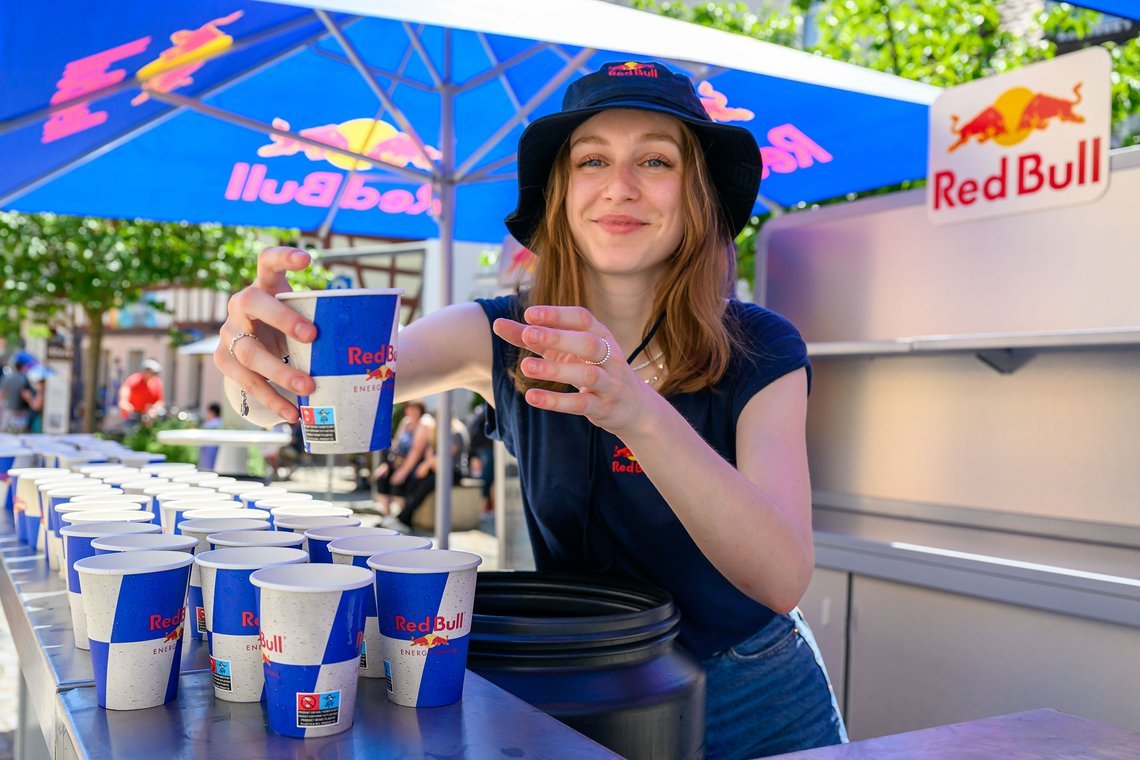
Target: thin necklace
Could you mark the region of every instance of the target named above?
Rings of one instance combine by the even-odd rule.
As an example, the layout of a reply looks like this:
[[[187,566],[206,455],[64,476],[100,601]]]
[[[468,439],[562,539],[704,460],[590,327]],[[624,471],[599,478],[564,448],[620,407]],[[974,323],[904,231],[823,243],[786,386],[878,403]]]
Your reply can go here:
[[[632,371],[638,371],[643,369],[647,367],[651,364],[658,361],[663,357],[663,353],[655,357],[651,357],[640,363],[631,367]]]
[[[651,385],[655,385],[658,381],[665,368],[663,353],[651,361],[655,363],[655,370],[653,375],[650,379],[644,380],[645,384]],[[641,366],[643,367],[648,366],[649,362]]]

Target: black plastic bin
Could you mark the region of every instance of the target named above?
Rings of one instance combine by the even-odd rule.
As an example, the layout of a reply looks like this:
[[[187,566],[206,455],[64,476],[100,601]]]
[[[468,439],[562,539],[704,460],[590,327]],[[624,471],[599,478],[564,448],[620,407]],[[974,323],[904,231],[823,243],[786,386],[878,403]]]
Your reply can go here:
[[[695,659],[674,643],[680,618],[669,595],[655,586],[629,581],[565,574],[505,571],[478,573],[467,666],[490,681],[627,758],[663,760],[702,758],[705,715],[705,674]]]

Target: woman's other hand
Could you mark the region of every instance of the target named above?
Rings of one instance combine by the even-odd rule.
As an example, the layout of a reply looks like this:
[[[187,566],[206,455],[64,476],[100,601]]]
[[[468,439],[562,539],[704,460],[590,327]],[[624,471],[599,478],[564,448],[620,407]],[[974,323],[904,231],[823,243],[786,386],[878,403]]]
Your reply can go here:
[[[525,399],[532,407],[585,416],[594,424],[620,437],[643,420],[650,400],[657,395],[628,365],[617,341],[607,327],[596,319],[590,311],[582,307],[530,306],[524,313],[525,324],[507,319],[498,319],[493,326],[494,332],[505,340],[538,356],[523,359],[520,368],[527,377],[573,386],[578,392],[564,393],[535,388],[526,391]]]

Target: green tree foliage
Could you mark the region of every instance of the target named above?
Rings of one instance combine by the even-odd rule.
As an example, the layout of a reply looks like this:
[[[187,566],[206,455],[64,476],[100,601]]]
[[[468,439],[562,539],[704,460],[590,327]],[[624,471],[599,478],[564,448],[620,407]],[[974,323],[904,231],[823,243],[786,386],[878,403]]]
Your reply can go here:
[[[203,224],[97,219],[56,215],[0,212],[0,333],[14,333],[27,321],[45,322],[72,304],[82,309],[88,321],[90,336],[84,374],[84,430],[94,428],[94,398],[99,369],[104,317],[109,309],[121,308],[142,298],[145,292],[173,286],[197,287],[229,292],[242,288],[255,277],[257,253],[268,243],[276,242],[289,233]],[[324,287],[329,275],[316,268],[297,279],[300,287]]]
[[[690,22],[748,36],[940,87],[948,87],[1004,72],[1054,57],[1057,48],[1049,39],[1062,33],[1085,37],[1099,21],[1102,14],[1062,3],[1037,16],[1029,32],[1017,35],[1002,27],[995,0],[824,0],[818,4],[805,0],[792,0],[789,7],[768,7],[755,12],[743,3],[730,1],[685,3],[668,0],[633,0],[634,7]],[[1121,146],[1140,144],[1140,134],[1127,128],[1130,119],[1140,112],[1140,39],[1134,38],[1124,44],[1104,43],[1113,60],[1112,89],[1112,123]],[[768,217],[755,217],[738,239],[740,275],[752,279],[757,229]],[[921,186],[924,179],[831,200],[836,202]],[[804,38],[813,42],[805,47]]]

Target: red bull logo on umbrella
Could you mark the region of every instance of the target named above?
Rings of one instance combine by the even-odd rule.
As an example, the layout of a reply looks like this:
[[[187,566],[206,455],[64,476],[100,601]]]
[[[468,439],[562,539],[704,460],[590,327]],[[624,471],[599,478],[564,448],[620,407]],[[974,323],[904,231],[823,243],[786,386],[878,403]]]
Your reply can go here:
[[[422,152],[413,138],[385,121],[368,118],[359,118],[346,121],[301,129],[298,135],[330,147],[359,154],[374,159],[379,163],[405,168],[410,165],[425,171],[432,170],[432,162],[442,158],[440,150],[424,143]],[[313,161],[324,161],[340,169],[362,171],[373,168],[372,164],[289,137],[270,134],[271,143],[258,149],[257,154],[262,157],[291,156],[299,153]],[[273,118],[272,125],[279,130],[288,131],[291,125],[283,119]]]
[[[123,81],[129,74],[125,68],[112,68],[119,62],[146,52],[153,40],[149,35],[67,63],[50,102],[53,106],[71,101],[75,104],[54,112],[43,124],[41,143],[49,143],[104,124],[108,118],[107,111],[92,111],[83,96]],[[211,59],[223,54],[233,46],[234,38],[218,28],[233,23],[244,16],[241,10],[207,22],[196,28],[177,30],[168,35],[172,45],[159,53],[159,57],[139,68],[135,74],[142,82],[143,92],[131,100],[131,105],[138,106],[150,99],[149,93],[167,93],[193,84],[193,75]]]

